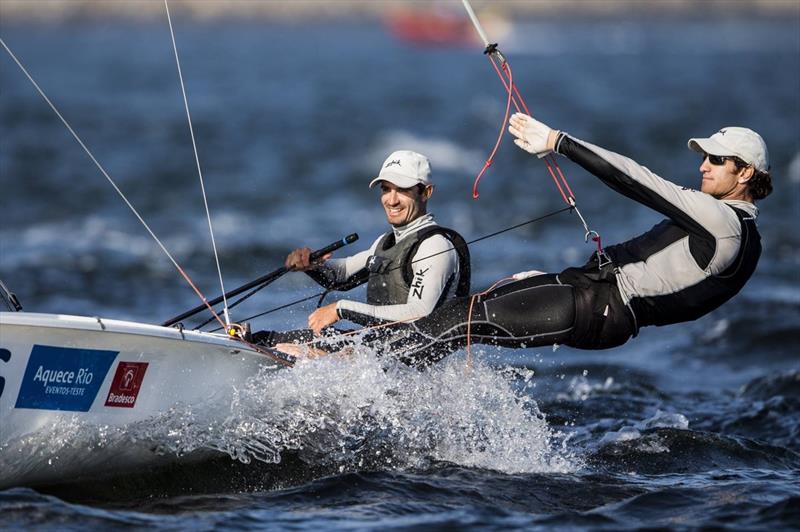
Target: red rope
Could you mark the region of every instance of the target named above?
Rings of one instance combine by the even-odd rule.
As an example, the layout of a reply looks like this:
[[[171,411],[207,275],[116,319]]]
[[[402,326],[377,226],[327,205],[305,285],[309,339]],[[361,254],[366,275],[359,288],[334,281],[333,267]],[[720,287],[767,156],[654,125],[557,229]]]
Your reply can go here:
[[[503,62],[500,68],[491,53],[487,55],[498,77],[501,81],[508,95],[504,119],[499,136],[489,157],[473,183],[473,198],[477,199],[479,195],[477,189],[480,179],[491,165],[499,147],[506,126],[509,120],[510,105],[513,104],[517,112],[523,112],[528,115],[532,116],[527,105],[514,82],[511,68],[507,61]],[[542,159],[546,166],[551,177],[563,199],[570,207],[577,209],[574,194],[567,180],[554,155],[548,154]],[[467,341],[466,345],[467,367],[471,367],[471,351],[472,313],[476,300],[489,292],[502,282],[514,278],[505,278],[497,282],[485,291],[471,296],[468,309],[467,326]],[[598,256],[604,255],[600,234],[595,232],[592,240],[597,243]]]
[[[602,239],[600,235],[596,234],[597,235],[592,237],[592,240],[597,243],[597,251],[599,255],[605,253],[603,252],[602,243]]]
[[[502,68],[498,66],[492,54],[487,54],[490,62],[514,105],[517,112],[523,112],[529,115],[531,114],[527,105],[513,81],[513,77],[510,65],[507,61],[502,63]],[[568,205],[573,206],[575,197],[562,170],[554,156],[548,154],[543,160],[562,198]],[[490,156],[474,183],[473,188],[473,198],[478,199],[477,187],[479,180],[491,164],[497,150],[509,117],[509,107],[507,103],[506,113],[500,135]]]
[[[510,114],[510,107],[513,100],[513,94],[511,90],[508,90],[508,97],[506,106],[504,119],[501,125],[497,139],[489,156],[486,160],[483,167],[474,180],[472,192],[473,199],[478,199],[479,195],[478,191],[478,187],[480,180],[489,167],[492,165],[493,161],[503,137],[505,126],[508,122]],[[509,80],[509,84],[513,87],[513,78],[509,68],[508,72]]]
[[[559,192],[564,200],[568,205],[572,205],[569,200],[563,188],[561,183],[557,177],[555,172],[553,166],[549,160],[550,156],[548,155],[542,159],[544,162]],[[559,168],[559,173],[561,173]],[[567,185],[567,189],[569,188]]]
[[[201,292],[182,268],[175,263],[176,268],[180,274],[186,281],[205,305],[220,325],[227,331],[227,326],[215,311],[211,305],[209,304],[207,299]]]
[[[570,187],[568,183],[566,178],[563,173],[555,158],[551,153],[544,159],[550,158],[553,162],[558,173],[565,187],[568,192],[570,198],[575,199],[575,196]],[[567,203],[571,203],[568,201],[567,199]]]

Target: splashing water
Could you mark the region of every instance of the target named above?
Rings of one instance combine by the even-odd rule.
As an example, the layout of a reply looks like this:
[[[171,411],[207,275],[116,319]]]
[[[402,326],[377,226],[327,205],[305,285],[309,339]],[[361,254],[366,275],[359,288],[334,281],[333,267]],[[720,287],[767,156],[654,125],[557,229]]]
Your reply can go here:
[[[358,347],[352,356],[345,358],[332,356],[312,361],[301,361],[290,371],[259,374],[250,379],[236,394],[228,417],[219,431],[205,431],[190,438],[198,446],[212,447],[244,462],[254,459],[277,463],[283,450],[297,450],[305,462],[337,467],[341,471],[353,468],[391,468],[420,467],[431,461],[441,461],[508,472],[565,472],[575,470],[580,461],[566,449],[566,437],[550,428],[533,400],[514,387],[523,376],[513,369],[501,372],[480,364],[467,368],[456,356],[423,373],[392,361],[380,360],[366,348]],[[531,383],[527,375],[523,388]]]
[[[381,359],[366,347],[358,346],[350,357],[333,355],[315,360],[300,360],[293,369],[279,372],[263,371],[251,377],[227,397],[214,397],[201,404],[178,405],[154,417],[123,426],[96,425],[74,417],[15,443],[15,450],[36,449],[39,464],[45,453],[64,463],[80,463],[84,474],[93,469],[103,472],[109,458],[122,466],[126,457],[164,463],[176,458],[198,458],[218,450],[245,464],[254,460],[275,464],[281,463],[283,452],[294,451],[304,463],[342,472],[367,469],[399,469],[424,467],[436,461],[513,473],[540,472],[569,472],[581,467],[581,461],[567,447],[567,437],[551,428],[533,400],[524,391],[533,385],[531,371],[511,369],[499,371],[479,363],[467,366],[461,357],[452,357],[423,373],[393,360]]]

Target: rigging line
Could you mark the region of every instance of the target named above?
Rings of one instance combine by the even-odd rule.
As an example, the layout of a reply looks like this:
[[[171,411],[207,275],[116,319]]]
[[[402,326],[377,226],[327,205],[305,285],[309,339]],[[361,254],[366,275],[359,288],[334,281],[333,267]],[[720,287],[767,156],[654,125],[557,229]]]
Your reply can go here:
[[[328,291],[322,291],[307,297],[282,305],[261,313],[253,315],[241,321],[245,322],[275,312],[279,310],[282,310],[303,302],[318,298],[322,295]],[[222,329],[218,327],[218,328],[213,329],[209,332],[216,332]]]
[[[590,229],[585,219],[577,206],[575,196],[558,162],[553,153],[549,153],[542,158],[545,165],[564,201],[573,208],[585,230],[585,239],[587,242],[590,235],[595,233],[597,243],[599,240],[599,235]],[[514,99],[514,105],[519,113],[521,104],[524,113],[532,116],[525,102],[513,81],[510,64],[503,58],[501,58],[501,64],[502,70],[508,78],[508,82],[504,79],[500,69],[497,65],[495,59],[490,54],[489,58],[491,63],[504,86],[509,92],[513,89],[516,96]]]
[[[571,205],[529,220],[474,239],[465,244],[470,245],[498,235],[545,219],[564,212],[575,209]],[[328,291],[322,291],[315,294],[248,317],[241,321],[245,322],[292,306],[321,296]],[[447,249],[413,261],[412,264],[456,249],[455,247]],[[254,288],[252,292],[247,294],[242,300],[249,297],[259,290],[267,284]],[[210,320],[196,327],[195,330],[199,329],[209,323]],[[386,271],[391,271],[405,266],[401,265]],[[214,333],[220,328],[210,330]],[[241,300],[234,303],[238,304]]]
[[[525,114],[532,116],[525,101],[513,80],[510,64],[497,47],[497,44],[490,44],[483,29],[468,0],[461,0],[475,28],[485,45],[484,51],[506,90],[517,111],[520,112],[520,105]],[[542,158],[558,190],[565,202],[575,210],[585,231],[584,239],[587,243],[590,238],[596,242],[599,256],[604,254],[599,233],[591,229],[577,206],[575,196],[555,156],[551,152]],[[477,199],[477,182],[491,163],[488,160],[473,186],[473,197]],[[495,57],[500,61],[500,67],[498,67]]]
[[[516,97],[512,99],[517,112],[523,112],[531,116],[531,114],[526,104],[519,93],[516,86],[513,81],[510,64],[505,59],[501,59],[501,67],[498,66],[492,54],[489,54],[489,59],[502,84],[511,97],[512,92],[516,93]],[[542,158],[545,165],[565,203],[575,206],[570,202],[570,198],[574,197],[571,190],[566,182],[566,179],[558,166],[558,163],[552,155],[548,155]],[[563,186],[555,172],[553,165],[557,168],[566,189],[569,193],[569,198]],[[505,72],[508,79],[508,83],[505,79],[502,72]],[[506,116],[503,126],[504,127],[508,120],[508,116]]]
[[[559,192],[566,203],[575,209],[586,232],[586,238],[588,242],[588,235],[593,232],[589,228],[586,221],[580,212],[577,206],[574,194],[569,184],[554,155],[551,153],[542,158]],[[495,53],[500,54],[495,46],[493,50],[489,55],[489,59],[501,82],[505,88],[509,93],[513,90],[516,96],[513,100],[516,110],[520,112],[520,104],[525,114],[532,116],[524,100],[519,92],[517,87],[513,82],[510,65],[504,57],[500,56],[500,60],[502,69],[498,67],[493,55]],[[502,72],[506,73],[509,82],[504,78]]]
[[[484,44],[487,48],[490,44],[486,35],[481,25],[468,0],[461,0],[476,30]]]
[[[259,291],[269,285],[274,280],[270,280],[259,285],[255,287],[249,292],[229,305],[229,309],[233,308],[237,306],[254,295]],[[199,330],[206,325],[213,321],[213,317],[207,318],[204,322],[196,326],[193,330]]]
[[[188,122],[193,150],[201,188],[214,255],[222,294],[223,294],[223,314],[226,325],[230,326],[230,318],[221,269],[208,203],[195,137],[194,131],[180,63],[175,37],[167,0],[164,1],[177,68],[183,100]]]
[[[600,253],[603,253],[600,235],[595,231],[590,228],[586,220],[578,208],[574,194],[570,186],[553,153],[549,153],[542,159],[558,190],[566,204],[572,207],[577,215],[585,231],[584,239],[587,243],[590,237],[596,242]],[[510,93],[512,89],[516,95],[513,102],[518,112],[520,111],[520,104],[526,115],[532,115],[513,81],[510,64],[503,58],[501,58],[501,68],[498,67],[494,58],[490,55],[489,57],[490,61],[506,90]],[[507,74],[508,82],[502,75],[501,70]]]
[[[498,136],[494,146],[490,154],[486,160],[482,169],[474,180],[473,184],[472,195],[473,199],[479,199],[478,187],[481,179],[484,174],[492,164],[503,138],[505,128],[510,116],[510,109],[513,99],[513,92],[509,87],[508,92],[508,97],[506,105],[504,119],[501,124]],[[509,82],[513,87],[513,79],[509,70]]]
[[[520,104],[526,115],[531,115],[529,110],[517,87],[513,82],[510,65],[495,44],[490,44],[485,32],[469,1],[470,0],[462,0],[463,5],[476,31],[479,35],[485,47],[485,51],[498,76],[509,94],[509,99],[513,99],[514,107],[520,112]],[[560,193],[567,204],[574,205],[574,196],[565,177],[554,156],[545,156],[544,161]],[[509,79],[507,83],[495,61],[495,55],[501,63],[502,70]],[[559,183],[559,176],[570,197],[573,201],[570,201]],[[475,184],[473,190],[473,197],[477,197]],[[485,166],[481,174],[486,171]]]
[[[54,112],[104,176],[140,222],[161,249],[166,255],[181,275],[214,315],[217,316],[217,320],[224,325],[213,309],[208,303],[206,298],[199,290],[152,230],[104,168],[98,161],[79,136],[51,101],[15,55],[1,37],[0,42],[4,48]]]

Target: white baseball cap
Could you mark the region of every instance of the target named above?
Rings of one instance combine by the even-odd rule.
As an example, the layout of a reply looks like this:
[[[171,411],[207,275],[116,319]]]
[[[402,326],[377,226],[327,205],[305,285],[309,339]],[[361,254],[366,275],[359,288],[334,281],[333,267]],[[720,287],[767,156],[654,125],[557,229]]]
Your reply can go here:
[[[423,155],[413,151],[405,150],[399,150],[392,153],[384,162],[378,176],[370,182],[369,187],[371,188],[377,183],[381,181],[387,181],[401,188],[410,188],[419,184],[427,185],[431,184],[430,176],[431,170],[428,158]]]
[[[720,156],[735,156],[754,167],[758,171],[765,172],[769,170],[768,151],[765,143],[761,136],[751,129],[740,127],[724,127],[709,138],[693,138],[688,141],[688,147],[697,152]]]

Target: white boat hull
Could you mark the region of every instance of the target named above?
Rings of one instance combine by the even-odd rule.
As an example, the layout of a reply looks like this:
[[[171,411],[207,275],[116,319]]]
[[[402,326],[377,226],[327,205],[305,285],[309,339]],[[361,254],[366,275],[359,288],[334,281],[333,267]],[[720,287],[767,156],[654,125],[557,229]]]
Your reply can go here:
[[[257,372],[277,370],[287,365],[236,340],[223,335],[97,318],[17,312],[0,312],[0,489],[15,486],[28,486],[123,473],[176,458],[154,450],[151,441],[126,441],[124,445],[102,446],[102,437],[92,439],[84,432],[110,430],[124,433],[125,428],[162,416],[171,409],[197,406],[207,419],[224,418],[230,407],[230,398],[236,388]],[[63,428],[57,435],[59,442],[43,442],[54,426]],[[85,447],[86,440],[94,442],[90,450]],[[73,436],[67,429],[77,427]]]

